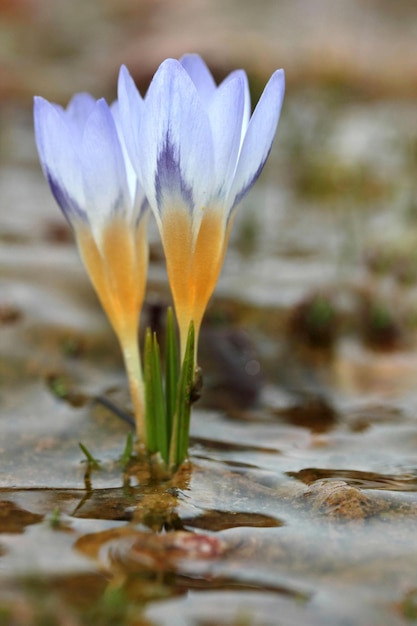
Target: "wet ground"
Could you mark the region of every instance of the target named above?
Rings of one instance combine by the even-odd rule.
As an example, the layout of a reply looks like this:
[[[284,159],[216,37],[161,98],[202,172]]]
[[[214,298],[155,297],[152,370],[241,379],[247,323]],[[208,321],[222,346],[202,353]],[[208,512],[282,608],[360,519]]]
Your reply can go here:
[[[317,1],[308,20],[298,3],[262,3],[262,13],[239,10],[240,4],[196,3],[108,2],[69,12],[63,1],[47,12],[45,3],[22,1],[1,4],[3,65],[0,158],[0,624],[205,626],[340,625],[393,626],[417,623],[417,253],[417,117],[414,30],[417,24],[414,3],[404,2],[394,11],[390,2],[340,3],[340,13]],[[85,89],[112,97],[116,65],[128,60],[144,85],[163,56],[178,56],[187,49],[204,52],[219,77],[237,65],[248,67],[255,96],[276,64],[287,68],[288,88],[277,140],[263,176],[241,208],[220,282],[207,314],[200,343],[205,390],[192,415],[190,460],[172,480],[160,480],[146,463],[124,454],[129,427],[102,403],[103,398],[129,411],[127,387],[118,346],[79,261],[70,232],[53,201],[40,172],[34,148],[30,101],[33,93],[64,100],[74,91]],[[152,226],[152,264],[143,322],[158,325],[169,299],[160,244]],[[98,462],[88,461],[78,443],[82,443]]]

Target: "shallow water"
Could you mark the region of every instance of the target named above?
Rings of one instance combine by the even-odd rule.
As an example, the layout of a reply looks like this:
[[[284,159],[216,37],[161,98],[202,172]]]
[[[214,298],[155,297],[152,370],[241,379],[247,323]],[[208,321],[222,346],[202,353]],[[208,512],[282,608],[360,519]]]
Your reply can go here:
[[[28,103],[3,108],[0,183],[0,624],[30,624],[275,625],[404,625],[417,620],[417,485],[416,218],[417,108],[414,101],[398,97],[398,85],[378,99],[366,97],[349,72],[345,86],[293,84],[288,91],[277,141],[264,174],[239,214],[221,279],[207,314],[201,338],[201,361],[205,378],[204,395],[192,414],[190,460],[174,478],[161,481],[136,457],[125,466],[120,461],[129,427],[99,400],[105,398],[124,410],[130,409],[120,351],[80,264],[70,232],[54,204],[37,165]],[[144,322],[156,319],[169,301],[159,241],[152,225],[152,262]],[[81,441],[101,463],[98,469],[88,464],[79,446]],[[284,22],[293,19],[289,5],[283,13]],[[61,94],[68,88],[58,82],[54,88]]]

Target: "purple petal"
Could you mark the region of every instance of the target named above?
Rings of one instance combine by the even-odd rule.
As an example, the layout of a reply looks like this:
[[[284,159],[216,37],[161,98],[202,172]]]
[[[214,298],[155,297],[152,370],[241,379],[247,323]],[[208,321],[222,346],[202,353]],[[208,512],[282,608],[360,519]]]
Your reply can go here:
[[[187,54],[181,57],[180,62],[192,80],[198,91],[203,102],[208,103],[210,99],[216,91],[216,84],[209,69],[201,57],[196,54]]]
[[[270,152],[278,123],[284,95],[285,85],[285,79],[283,70],[277,70],[272,76],[266,86],[249,123],[240,154],[235,175],[227,203],[230,208],[236,207],[251,188],[259,176]]]
[[[55,198],[63,212],[70,221],[76,217],[85,217],[84,207],[85,201],[83,189],[81,164],[77,151],[77,142],[71,128],[67,123],[62,109],[40,97],[34,97],[34,119],[36,143],[43,171]]]
[[[204,207],[212,196],[213,174],[213,153],[210,123],[194,84],[187,73],[178,61],[169,59],[160,66],[147,92],[140,131],[139,152],[139,177],[150,204],[155,212],[161,212],[169,206],[179,202],[187,205],[190,210]]]
[[[164,202],[164,198],[167,196],[173,199],[181,199],[190,209],[194,209],[194,198],[192,185],[188,183],[181,169],[181,163],[180,152],[171,133],[169,127],[165,135],[165,142],[160,145],[160,149],[158,153],[155,180],[155,189],[156,201],[158,208],[161,208]]]

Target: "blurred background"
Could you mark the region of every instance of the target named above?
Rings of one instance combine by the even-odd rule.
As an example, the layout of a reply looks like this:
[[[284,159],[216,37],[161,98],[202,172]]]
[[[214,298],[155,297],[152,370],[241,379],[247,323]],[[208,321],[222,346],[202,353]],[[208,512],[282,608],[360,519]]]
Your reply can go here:
[[[377,324],[388,326],[387,343],[398,337],[391,302],[398,298],[398,286],[407,285],[406,300],[413,300],[406,321],[416,318],[414,288],[417,275],[417,210],[416,175],[417,153],[417,6],[413,0],[308,0],[227,0],[106,0],[87,2],[80,0],[0,0],[0,238],[10,246],[4,253],[2,272],[23,264],[22,243],[34,246],[50,266],[46,242],[53,245],[49,252],[58,263],[57,244],[72,244],[72,238],[41,176],[33,138],[32,101],[34,93],[65,105],[75,91],[88,91],[97,97],[115,98],[118,69],[123,62],[129,67],[143,95],[160,61],[192,51],[202,54],[218,81],[235,68],[244,67],[249,75],[254,104],[274,68],[286,68],[287,90],[278,135],[271,158],[258,185],[241,208],[219,290],[260,307],[274,307],[274,313],[298,304],[317,290],[332,288],[348,278],[364,289],[359,318],[372,300],[377,300]],[[153,232],[154,258],[161,261],[158,239]],[[150,272],[155,280],[163,271],[161,264]],[[21,299],[14,291],[4,306],[8,317],[9,300]]]
[[[346,328],[367,345],[383,349],[412,344],[417,316],[417,6],[413,0],[308,0],[257,0],[106,0],[87,2],[80,0],[0,0],[0,274],[3,282],[0,297],[0,323],[8,328],[12,346],[25,326],[64,329],[92,338],[92,331],[80,316],[80,290],[96,316],[106,326],[79,262],[71,234],[42,177],[33,138],[32,99],[35,93],[65,105],[75,92],[85,91],[114,100],[119,66],[125,62],[143,94],[160,62],[168,56],[178,57],[189,51],[201,53],[218,80],[240,66],[248,72],[254,105],[271,73],[280,66],[286,70],[287,90],[278,133],[270,159],[257,185],[241,208],[216,296],[221,311],[210,309],[206,320],[230,322],[243,328],[261,328],[279,341],[288,333],[297,344],[329,347]],[[152,259],[148,297],[150,304],[169,301],[159,237],[151,226]],[[276,378],[277,352],[260,339],[258,343],[264,350]],[[40,306],[41,300],[50,302],[47,312]],[[244,385],[257,379],[251,373]],[[245,350],[229,344],[230,350]]]
[[[244,66],[251,73],[263,78],[279,65],[286,68],[290,85],[315,83],[350,84],[355,90],[374,97],[389,94],[415,96],[417,79],[416,42],[416,8],[413,0],[403,0],[394,3],[387,0],[339,0],[336,4],[330,0],[259,0],[255,3],[243,0],[100,0],[90,2],[57,0],[1,0],[1,98],[10,102],[30,99],[33,93],[65,101],[74,91],[89,90],[98,96],[104,93],[114,96],[114,82],[121,62],[128,65],[141,84],[146,85],[160,62],[168,56],[177,57],[187,51],[196,51],[203,55],[219,76],[237,66]]]
[[[30,324],[38,315],[49,329],[62,325],[91,337],[91,332],[68,308],[67,300],[77,302],[73,289],[92,293],[77,257],[71,233],[55,204],[40,171],[33,137],[32,100],[34,93],[65,105],[74,92],[85,91],[114,100],[119,66],[125,62],[143,94],[160,62],[168,56],[178,57],[187,52],[200,52],[218,80],[240,66],[248,72],[254,105],[271,73],[280,66],[286,70],[287,90],[278,133],[270,159],[258,184],[241,208],[216,296],[228,300],[217,317],[245,327],[251,324],[273,334],[277,340],[288,332],[301,344],[333,345],[341,326],[373,347],[389,348],[412,344],[417,314],[417,6],[413,0],[308,0],[256,0],[106,0],[87,2],[80,0],[0,0],[0,272],[3,280],[0,298],[1,324],[10,326],[19,319]],[[153,226],[151,230],[152,256],[149,297],[169,301],[159,240]],[[47,313],[40,310],[40,290],[51,302]],[[93,295],[90,304],[99,315]]]

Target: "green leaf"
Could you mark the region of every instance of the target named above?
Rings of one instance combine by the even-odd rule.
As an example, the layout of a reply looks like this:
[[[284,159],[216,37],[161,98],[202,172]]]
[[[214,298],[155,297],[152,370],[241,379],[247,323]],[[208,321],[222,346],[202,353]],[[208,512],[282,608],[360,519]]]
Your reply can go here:
[[[93,456],[87,448],[80,442],[79,441],[79,446],[81,450],[84,454],[87,460],[88,464],[92,467],[96,469],[100,469],[100,461],[99,461],[93,457]]]
[[[145,401],[145,407],[146,413],[145,417],[146,429],[146,439],[145,443],[147,450],[151,453],[155,453],[157,450],[156,429],[154,417],[154,404],[153,381],[153,342],[151,329],[147,327],[145,339],[144,362]]]
[[[162,380],[161,361],[159,347],[156,335],[154,332],[152,344],[152,385],[153,407],[154,412],[153,417],[155,428],[155,433],[157,448],[165,462],[168,463],[168,436],[167,419]]]
[[[55,506],[49,518],[49,524],[51,528],[56,529],[60,528],[61,524],[61,519],[60,510],[58,506]]]
[[[167,311],[166,335],[165,350],[165,384],[166,406],[168,441],[171,440],[174,416],[176,407],[177,392],[179,371],[178,362],[178,354],[177,341],[175,329],[173,312],[170,306]]]
[[[177,340],[172,308],[168,308],[167,315],[165,350],[165,381],[163,380],[160,351],[156,334],[147,329],[145,341],[144,362],[145,395],[146,407],[146,446],[150,455],[158,452],[166,467],[173,471],[184,461],[188,453],[191,405],[195,399],[196,384],[199,379],[194,368],[195,350],[195,335],[193,322],[190,323],[185,354],[181,369],[179,371]]]
[[[132,455],[133,449],[133,435],[130,431],[127,435],[126,440],[125,447],[123,452],[120,458],[120,463],[124,468],[128,463]]]
[[[180,465],[186,457],[188,452],[190,420],[194,374],[194,351],[195,337],[193,320],[191,321],[189,328],[185,353],[178,384],[176,408],[173,424],[173,430],[171,439],[169,463],[171,471]]]

